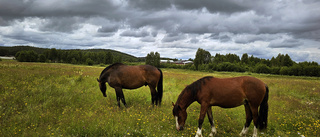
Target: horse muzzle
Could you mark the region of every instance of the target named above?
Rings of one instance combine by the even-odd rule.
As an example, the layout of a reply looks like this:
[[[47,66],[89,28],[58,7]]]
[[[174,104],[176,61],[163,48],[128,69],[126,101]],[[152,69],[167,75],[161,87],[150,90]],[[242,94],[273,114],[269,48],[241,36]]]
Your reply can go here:
[[[185,130],[184,129],[184,127],[183,126],[179,126],[175,128],[179,131]]]

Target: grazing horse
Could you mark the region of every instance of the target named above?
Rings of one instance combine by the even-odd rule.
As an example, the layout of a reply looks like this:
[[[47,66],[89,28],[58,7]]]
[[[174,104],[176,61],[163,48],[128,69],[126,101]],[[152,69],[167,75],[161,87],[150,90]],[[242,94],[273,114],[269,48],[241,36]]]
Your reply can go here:
[[[201,105],[201,109],[199,118],[198,123],[198,129],[196,133],[196,137],[203,135],[201,130],[205,115],[207,114],[211,125],[211,131],[210,136],[216,135],[216,129],[214,125],[212,113],[211,106],[219,106],[223,108],[231,108],[243,105],[245,106],[246,118],[246,122],[240,136],[246,135],[248,131],[248,128],[253,118],[254,126],[253,136],[257,137],[257,128],[261,130],[267,128],[268,106],[268,93],[269,91],[267,85],[258,79],[251,77],[245,76],[232,78],[228,78],[222,79],[209,76],[200,79],[187,86],[180,94],[175,104],[171,103],[174,105],[173,112],[176,122],[176,130],[183,130],[183,126],[184,126],[187,115],[186,109],[187,109],[189,105],[196,101]],[[259,105],[260,107],[258,112]]]
[[[120,99],[125,106],[126,106],[126,104],[124,96],[122,89],[135,89],[140,87],[144,85],[146,86],[148,85],[150,89],[152,97],[152,104],[160,105],[162,100],[163,90],[163,75],[161,70],[153,66],[149,65],[130,66],[122,64],[123,63],[115,63],[105,68],[101,73],[99,79],[97,79],[101,91],[104,97],[106,97],[106,91],[107,87],[106,86],[106,82],[108,82],[109,86],[115,89],[118,105],[120,108]]]

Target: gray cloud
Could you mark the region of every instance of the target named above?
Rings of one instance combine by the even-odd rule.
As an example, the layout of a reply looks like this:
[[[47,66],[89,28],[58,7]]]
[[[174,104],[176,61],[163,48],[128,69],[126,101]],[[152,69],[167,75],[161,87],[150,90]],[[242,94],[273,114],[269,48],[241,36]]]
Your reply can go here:
[[[149,37],[151,36],[147,37],[144,37],[140,39],[140,41],[145,42],[155,42],[157,40],[153,37]]]
[[[172,47],[172,52],[164,52],[164,56],[169,57],[173,55],[176,57],[181,57],[194,58],[195,50],[200,47],[205,47],[213,52],[227,53],[231,52],[239,54],[250,53],[253,55],[264,57],[269,57],[267,52],[274,52],[276,56],[280,52],[284,54],[290,50],[290,54],[298,56],[298,50],[305,49],[304,53],[310,53],[309,56],[300,56],[295,58],[298,60],[306,60],[317,59],[316,61],[320,62],[320,55],[318,55],[320,42],[320,13],[320,2],[316,0],[285,0],[279,1],[275,0],[267,1],[245,0],[217,0],[213,1],[203,0],[194,1],[176,0],[141,0],[137,1],[129,0],[97,0],[93,1],[37,0],[0,0],[0,43],[7,46],[22,45],[30,45],[40,47],[47,47],[47,46],[63,48],[91,48],[95,47],[104,48],[110,48],[127,51],[130,53],[137,53],[137,46],[145,47],[144,50],[153,50],[164,51]],[[183,51],[184,54],[179,54]]]
[[[192,38],[190,41],[190,43],[194,43],[194,44],[199,42],[199,40],[195,38]]]
[[[298,40],[294,39],[283,39],[279,40],[275,40],[270,42],[269,47],[274,48],[293,48],[301,46],[303,43]]]
[[[124,31],[124,32],[120,34],[120,36],[135,37],[145,37],[150,35],[150,33],[148,31],[144,30],[128,30]]]
[[[105,33],[116,32],[119,28],[119,26],[115,25],[107,25],[100,27],[98,30],[98,32]]]
[[[172,42],[182,40],[183,40],[187,37],[183,34],[178,34],[170,33],[172,34],[167,34],[162,40],[162,42]]]

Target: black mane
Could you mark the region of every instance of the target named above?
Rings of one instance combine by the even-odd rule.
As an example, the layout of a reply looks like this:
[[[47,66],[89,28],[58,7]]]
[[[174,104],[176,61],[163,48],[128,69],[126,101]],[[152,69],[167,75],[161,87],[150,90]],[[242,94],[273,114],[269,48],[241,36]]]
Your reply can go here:
[[[110,65],[103,70],[100,75],[99,79],[101,82],[101,78],[104,77],[106,70],[107,72],[110,68],[114,67],[117,67],[121,65],[125,65],[121,63],[115,63],[111,65]]]
[[[196,97],[198,91],[202,91],[201,90],[202,85],[205,85],[206,84],[206,80],[207,80],[215,77],[211,76],[207,76],[202,78],[201,78],[198,80],[187,86],[186,87],[183,91],[178,98],[178,101],[176,102],[180,101],[181,98],[183,94],[187,92],[191,92],[192,96],[195,97]]]

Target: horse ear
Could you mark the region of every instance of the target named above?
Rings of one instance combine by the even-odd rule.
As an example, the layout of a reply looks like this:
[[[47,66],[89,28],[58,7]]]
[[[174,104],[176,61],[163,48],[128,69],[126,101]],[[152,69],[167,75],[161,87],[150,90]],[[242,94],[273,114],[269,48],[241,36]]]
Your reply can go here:
[[[172,105],[175,106],[175,105],[172,101]]]
[[[97,81],[100,82],[100,81],[97,77]]]

